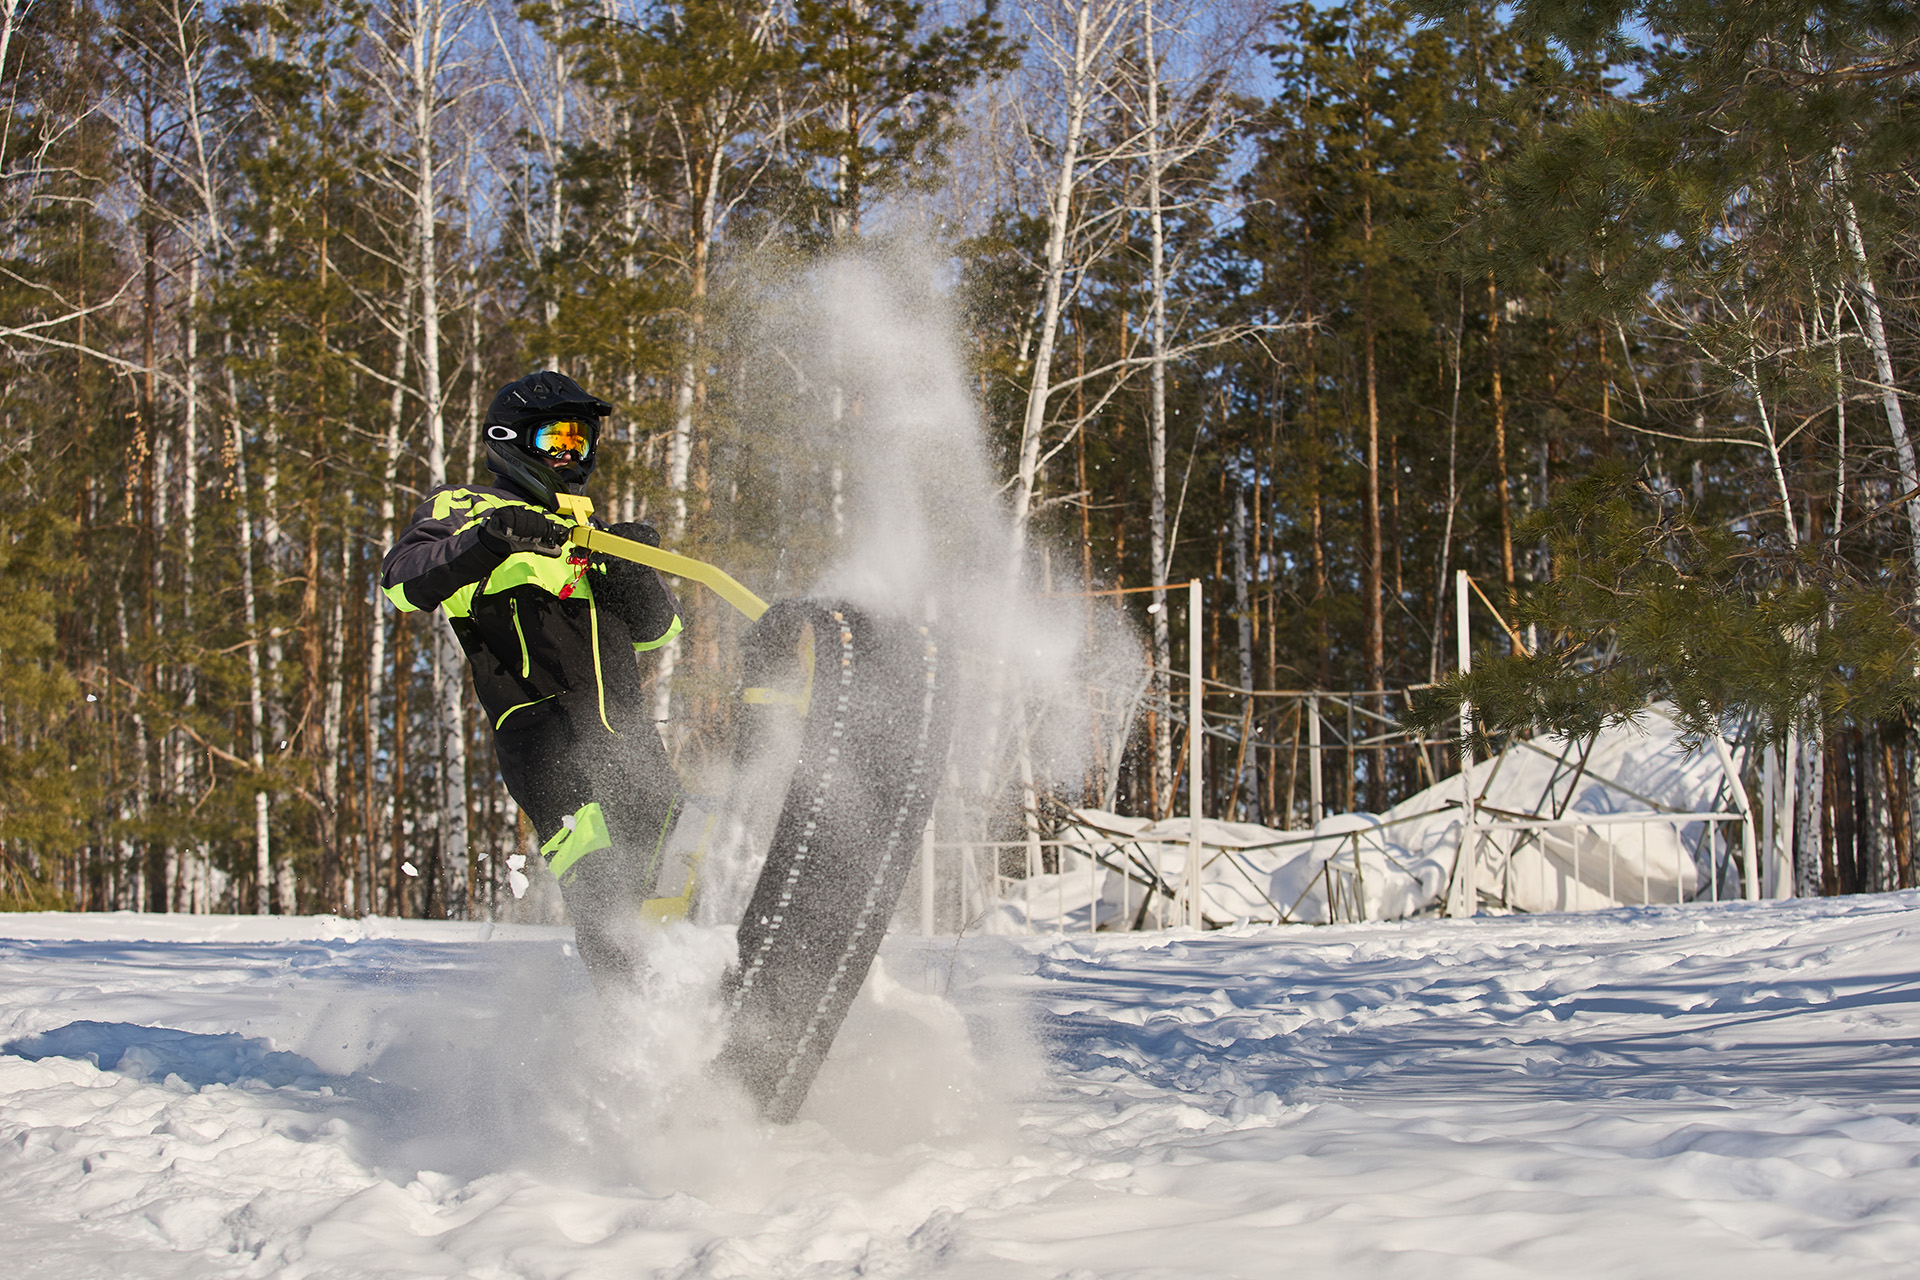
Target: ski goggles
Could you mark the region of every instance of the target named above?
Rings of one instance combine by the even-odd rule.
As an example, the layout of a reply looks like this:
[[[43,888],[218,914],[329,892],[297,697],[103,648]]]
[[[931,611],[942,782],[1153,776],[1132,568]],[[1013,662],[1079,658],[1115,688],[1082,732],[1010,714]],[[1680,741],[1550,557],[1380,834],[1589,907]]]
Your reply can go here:
[[[570,451],[578,458],[584,460],[592,454],[596,433],[593,424],[584,421],[568,419],[545,423],[531,430],[528,441],[531,448],[549,456],[555,456]]]

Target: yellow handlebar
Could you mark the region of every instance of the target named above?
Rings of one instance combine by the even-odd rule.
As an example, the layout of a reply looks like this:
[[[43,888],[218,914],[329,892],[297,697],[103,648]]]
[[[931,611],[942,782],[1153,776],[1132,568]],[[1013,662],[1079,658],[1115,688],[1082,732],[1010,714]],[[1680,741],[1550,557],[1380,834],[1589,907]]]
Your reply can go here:
[[[716,566],[590,527],[586,522],[592,510],[590,500],[574,495],[560,495],[561,510],[574,517],[578,523],[568,534],[569,542],[593,552],[613,556],[651,567],[674,576],[691,579],[707,586],[751,620],[758,620],[768,609],[768,604]]]

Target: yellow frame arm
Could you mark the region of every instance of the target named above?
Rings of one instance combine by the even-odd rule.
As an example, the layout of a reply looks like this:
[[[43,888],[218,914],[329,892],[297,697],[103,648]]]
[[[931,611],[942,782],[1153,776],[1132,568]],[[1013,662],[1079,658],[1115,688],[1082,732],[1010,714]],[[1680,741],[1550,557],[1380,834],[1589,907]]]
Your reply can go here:
[[[592,511],[591,500],[575,495],[559,495],[560,510],[574,517],[577,525],[568,534],[569,542],[593,552],[613,556],[651,567],[671,575],[696,581],[708,587],[751,620],[756,620],[768,610],[767,603],[722,570],[711,564],[657,548],[589,526],[587,520]]]

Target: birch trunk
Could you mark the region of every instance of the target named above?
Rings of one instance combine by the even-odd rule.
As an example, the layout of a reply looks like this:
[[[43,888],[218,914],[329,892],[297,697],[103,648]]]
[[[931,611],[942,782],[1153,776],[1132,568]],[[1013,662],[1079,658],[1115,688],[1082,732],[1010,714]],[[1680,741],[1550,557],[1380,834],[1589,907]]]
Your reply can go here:
[[[697,212],[691,229],[688,326],[681,364],[676,376],[674,425],[668,443],[667,475],[670,498],[670,541],[677,543],[685,539],[689,512],[688,494],[696,406],[700,398],[700,362],[702,358],[711,246],[716,227],[720,181],[724,155],[718,142],[704,169],[688,190]],[[655,718],[664,730],[672,719],[672,699],[674,678],[683,640],[678,635],[658,649],[655,670]],[[724,136],[724,130],[716,130],[716,137]]]
[[[1363,611],[1365,636],[1364,653],[1369,689],[1384,692],[1385,683],[1384,620],[1384,549],[1382,536],[1377,359],[1377,325],[1372,301],[1374,222],[1371,197],[1375,165],[1371,149],[1373,120],[1371,91],[1374,83],[1373,49],[1369,41],[1358,50],[1362,82],[1369,87],[1362,109],[1360,148],[1363,174],[1362,225],[1363,244],[1362,279],[1364,385],[1366,420],[1366,482],[1364,498]],[[1364,3],[1358,7],[1356,31],[1366,30],[1367,8]]]
[[[21,0],[0,0],[0,74],[4,71],[12,37],[21,7]],[[9,101],[5,119],[10,125],[12,116],[12,105]]]
[[[1163,162],[1159,84],[1153,0],[1145,0],[1143,15],[1143,44],[1147,116],[1146,121],[1147,188],[1150,256],[1148,336],[1150,509],[1149,521],[1154,659],[1154,701],[1164,711],[1160,722],[1168,727],[1155,738],[1156,812],[1170,814],[1177,783],[1173,777],[1170,687],[1171,660],[1167,586],[1172,550],[1168,540],[1166,454],[1166,295],[1165,232],[1162,199]],[[1189,712],[1191,749],[1199,749],[1200,718],[1196,709]]]
[[[1840,208],[1847,245],[1858,273],[1858,289],[1863,303],[1865,327],[1895,453],[1910,534],[1910,555],[1914,571],[1910,588],[1914,601],[1920,604],[1920,492],[1920,466],[1916,466],[1915,452],[1907,430],[1878,295],[1855,204],[1844,192],[1845,172],[1844,154],[1837,148],[1833,153],[1835,179],[1840,191]]]
[[[700,184],[705,189],[695,192],[697,202],[690,249],[688,327],[680,368],[676,376],[674,424],[669,444],[668,485],[672,498],[670,532],[675,541],[685,536],[689,509],[687,500],[701,352],[703,342],[711,243],[715,227],[721,157],[717,147]]]
[[[413,0],[408,62],[414,172],[416,271],[421,322],[419,352],[422,403],[428,438],[428,480],[432,488],[447,484],[445,409],[441,370],[441,306],[437,232],[439,195],[438,150],[434,133],[451,16],[439,0]],[[434,696],[440,763],[440,844],[437,866],[445,912],[451,919],[465,919],[468,872],[467,756],[464,723],[463,653],[445,620],[434,628]]]
[[[245,633],[248,676],[251,760],[258,782],[264,784],[265,708],[254,565],[254,542],[250,512],[244,438],[237,416],[231,426],[238,510],[242,587],[242,614]],[[255,877],[255,914],[269,915],[272,878],[269,797],[263,784],[254,797]]]
[[[1250,564],[1248,552],[1249,516],[1244,486],[1235,481],[1233,516],[1235,609],[1238,631],[1239,676],[1241,688],[1250,691],[1243,697],[1243,733],[1250,736],[1253,732],[1254,646],[1253,614],[1250,599]],[[1238,795],[1247,760],[1254,761],[1255,784],[1248,792],[1251,806],[1257,808],[1260,802],[1260,789],[1258,785],[1258,755],[1244,739],[1239,748],[1236,775],[1229,786],[1228,796]],[[1230,812],[1222,816],[1231,819],[1235,815]],[[1264,815],[1256,814],[1254,820],[1258,821]]]
[[[284,532],[277,515],[279,439],[277,429],[278,403],[271,392],[266,399],[266,424],[262,469],[260,531],[260,556],[270,584],[280,576],[276,573]],[[281,628],[268,627],[264,640],[263,709],[265,719],[264,738],[275,745],[276,754],[283,753],[290,746],[284,704],[264,682],[278,679],[285,657]],[[281,914],[292,914],[295,909],[291,868],[284,857],[277,863],[269,862],[274,907]],[[265,839],[266,807],[256,805],[257,843]],[[276,339],[272,349],[274,365],[278,365],[279,345]]]
[[[1758,380],[1758,366],[1751,366],[1746,379],[1753,394],[1757,420],[1761,429],[1763,445],[1768,457],[1771,472],[1780,500],[1788,546],[1797,550],[1800,542],[1800,535],[1792,508],[1791,493],[1785,473],[1778,440],[1766,402]]]
[[[180,68],[179,103],[191,152],[187,178],[198,201],[187,262],[188,289],[182,325],[184,342],[181,517],[182,533],[182,624],[188,634],[193,632],[197,556],[198,456],[200,447],[199,316],[203,267],[221,249],[221,208],[224,179],[225,137],[211,128],[201,82],[208,65],[202,9],[174,4],[167,10],[168,27]],[[187,895],[194,910],[208,909],[204,880],[212,871],[207,847],[202,841],[191,848],[187,873],[194,885]],[[191,751],[184,734],[177,736],[177,776],[183,788],[192,776]],[[189,715],[198,704],[199,682],[197,668],[185,667],[183,704]],[[4,48],[0,46],[0,66],[4,66]]]
[[[197,252],[189,259],[184,334],[185,355],[182,436],[182,483],[181,506],[182,544],[181,576],[182,586],[182,625],[186,634],[192,634],[194,613],[199,431],[198,344],[199,335],[197,319],[201,260]],[[174,734],[174,786],[176,793],[184,795],[192,777],[191,753],[185,733]],[[198,700],[198,672],[191,664],[183,668],[183,707],[190,718]],[[179,909],[183,869],[177,864],[169,868],[168,911]],[[186,855],[185,875],[190,876],[207,855],[203,844],[194,844]]]
[[[1490,389],[1495,441],[1496,483],[1500,529],[1502,574],[1508,604],[1514,601],[1517,576],[1513,539],[1513,530],[1505,403],[1499,337],[1501,313],[1496,280],[1491,273],[1487,276],[1488,334],[1488,353],[1490,365]]]
[[[1836,298],[1831,333],[1827,335],[1833,347],[1834,401],[1836,423],[1834,513],[1832,524],[1835,531],[1846,527],[1847,456],[1848,452],[1845,383],[1840,337],[1843,300]]]
[[[1379,414],[1377,388],[1376,333],[1371,297],[1372,269],[1370,259],[1363,268],[1364,344],[1364,369],[1367,428],[1363,591],[1364,595],[1365,655],[1369,689],[1385,691],[1384,626],[1384,563],[1380,492]],[[1364,239],[1370,247],[1373,237],[1370,194],[1363,198]]]
[[[408,355],[413,295],[412,258],[409,254],[402,293],[403,312],[394,343],[391,389],[384,442],[384,460],[378,529],[382,547],[393,544],[401,437],[405,406],[404,383]],[[390,626],[394,625],[375,581],[372,585],[371,653],[369,657],[365,754],[368,763],[366,785],[373,790],[376,779],[373,763],[377,758],[374,723],[381,718],[388,660]],[[392,831],[396,786],[381,787],[377,803],[369,801],[365,851],[369,911],[378,909],[373,886],[377,883],[375,850],[381,846],[381,836]],[[399,743],[395,742],[391,759],[398,761]],[[397,910],[390,899],[389,910]]]
[[[1430,682],[1438,681],[1445,634],[1446,584],[1450,582],[1451,545],[1458,506],[1458,429],[1463,377],[1463,346],[1465,307],[1465,287],[1462,281],[1458,297],[1458,306],[1452,346],[1453,383],[1448,422],[1447,496],[1435,583],[1435,612],[1428,678]]]
[[[1039,327],[1031,361],[1029,389],[1024,410],[1013,497],[1010,578],[1017,582],[1021,577],[1051,391],[1051,368],[1058,339],[1068,261],[1068,240],[1087,119],[1096,95],[1095,69],[1114,27],[1097,32],[1093,0],[1078,0],[1072,6],[1073,33],[1067,48],[1056,51],[1056,61],[1067,82],[1067,111],[1050,193]]]
[[[345,592],[333,592],[323,656],[326,668],[325,691],[322,704],[322,728],[321,797],[324,808],[325,847],[334,859],[341,881],[336,905],[344,914],[353,915],[356,908],[353,867],[346,852],[339,789],[339,772],[344,743],[343,723],[345,688],[344,670]],[[341,582],[351,581],[352,559],[349,543],[343,539],[340,547],[339,562]]]
[[[1798,738],[1799,754],[1794,763],[1794,786],[1796,793],[1796,821],[1794,868],[1794,888],[1796,896],[1817,897],[1822,895],[1825,812],[1825,785],[1824,772],[1825,744],[1823,728],[1819,721],[1810,719],[1802,728]]]

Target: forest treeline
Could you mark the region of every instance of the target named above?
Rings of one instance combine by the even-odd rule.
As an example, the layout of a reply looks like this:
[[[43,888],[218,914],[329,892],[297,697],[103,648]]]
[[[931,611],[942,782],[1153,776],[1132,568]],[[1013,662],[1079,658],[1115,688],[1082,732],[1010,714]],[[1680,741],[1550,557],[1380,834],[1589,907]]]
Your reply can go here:
[[[1918,21],[1885,3],[1231,3],[1017,0],[986,8],[889,0],[306,0],[0,0],[0,371],[0,907],[432,914],[492,910],[526,830],[500,786],[445,625],[386,607],[378,562],[422,492],[476,472],[476,421],[496,387],[534,368],[559,367],[618,405],[593,488],[600,505],[771,594],[828,558],[845,525],[832,444],[772,434],[750,409],[770,356],[740,336],[757,281],[844,254],[929,253],[963,336],[1029,591],[1205,585],[1209,813],[1291,827],[1304,820],[1297,704],[1235,691],[1328,690],[1437,730],[1464,693],[1484,730],[1589,732],[1656,697],[1741,736],[1803,795],[1790,836],[1802,892],[1910,885],[1920,479],[1905,415],[1920,364]],[[1164,675],[1187,664],[1181,594],[1125,595],[1157,670],[1114,802],[1139,813],[1184,812],[1185,710]],[[652,672],[671,747],[688,763],[724,740],[734,623],[691,595],[689,631]],[[1427,775],[1355,752],[1333,794],[1378,808]],[[1454,580],[1476,581],[1473,676],[1455,672]]]

